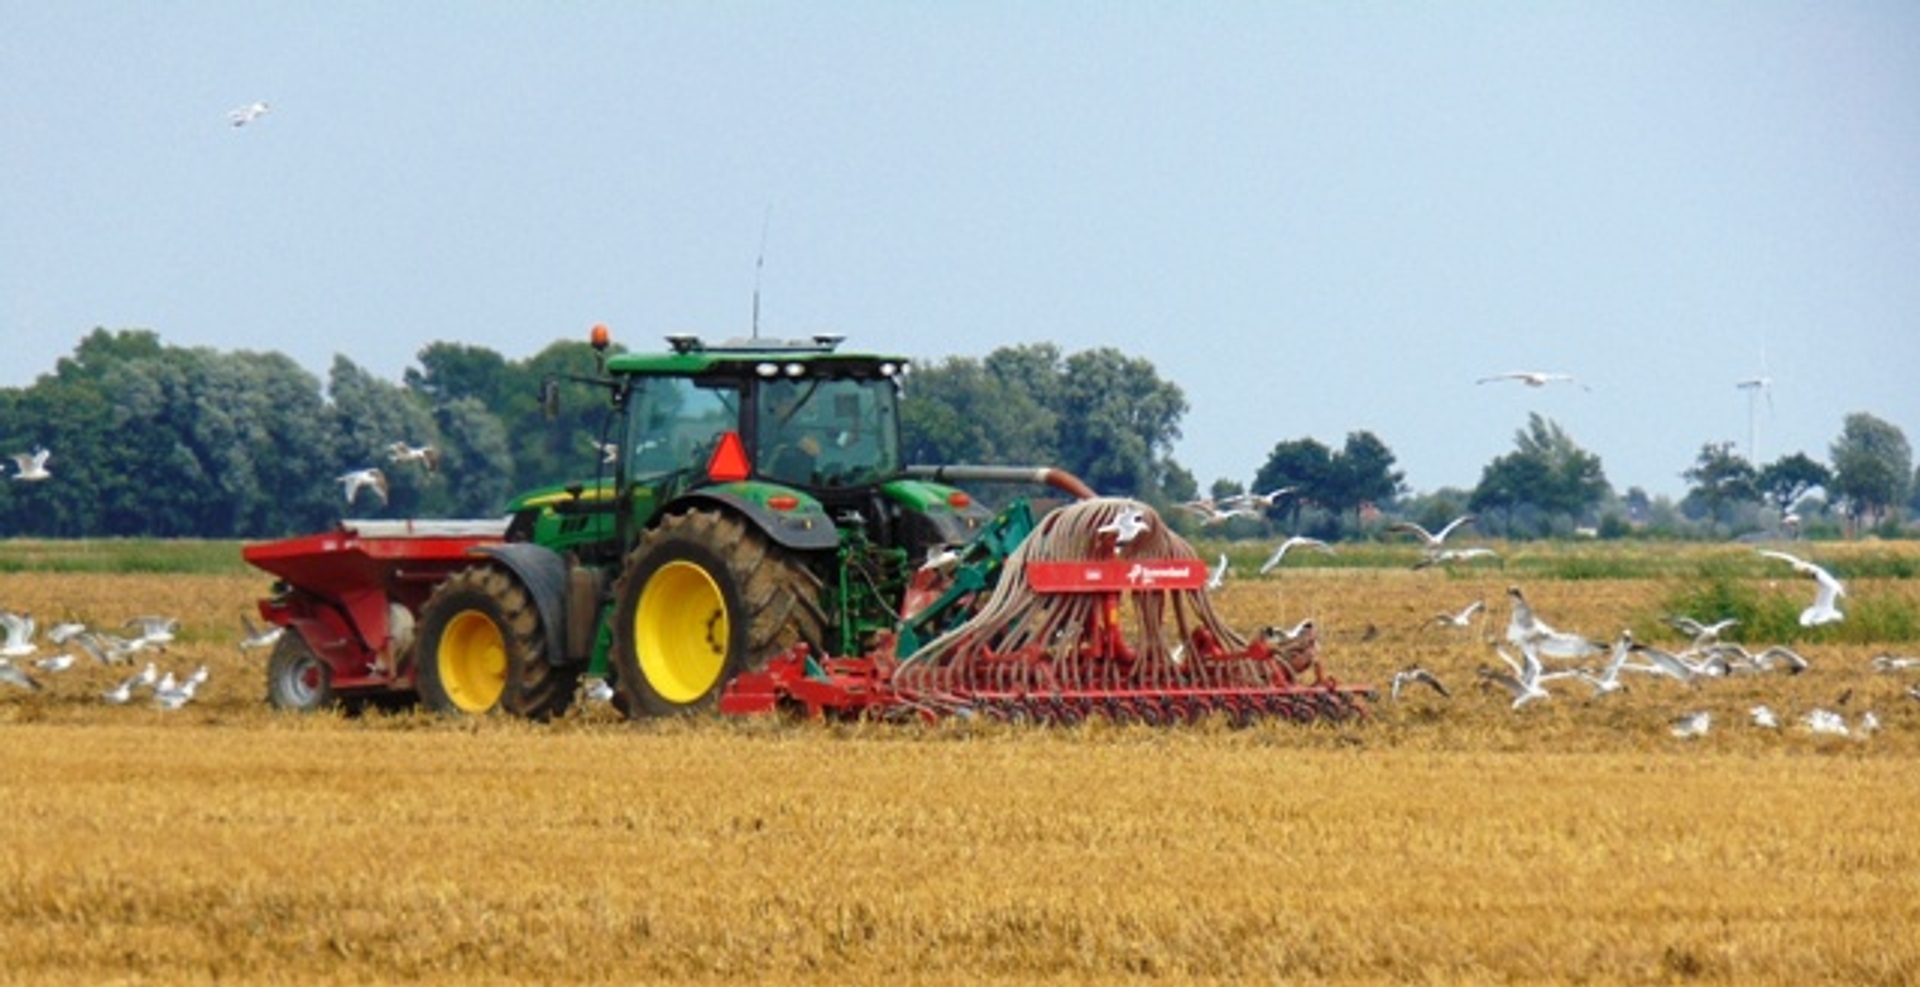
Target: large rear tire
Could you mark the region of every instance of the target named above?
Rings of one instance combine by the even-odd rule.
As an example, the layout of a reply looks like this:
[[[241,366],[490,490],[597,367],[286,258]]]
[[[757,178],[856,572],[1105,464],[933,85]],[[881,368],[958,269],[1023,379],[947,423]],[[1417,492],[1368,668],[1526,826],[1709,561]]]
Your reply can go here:
[[[305,640],[295,630],[289,629],[282,633],[271,651],[267,665],[268,703],[275,708],[303,712],[313,712],[333,706],[336,698],[331,685],[331,668],[317,657]]]
[[[438,587],[423,609],[420,631],[414,651],[417,685],[422,701],[435,712],[460,715],[480,715],[497,711],[542,721],[564,712],[572,700],[580,670],[574,666],[555,667],[547,661],[544,630],[534,600],[516,578],[496,566],[482,565],[454,574]]]
[[[795,554],[773,544],[764,533],[732,515],[698,509],[666,518],[644,535],[630,556],[615,593],[617,603],[611,659],[620,703],[630,716],[664,716],[709,708],[736,674],[763,667],[769,658],[799,642],[822,644],[827,623],[820,605],[821,582]]]

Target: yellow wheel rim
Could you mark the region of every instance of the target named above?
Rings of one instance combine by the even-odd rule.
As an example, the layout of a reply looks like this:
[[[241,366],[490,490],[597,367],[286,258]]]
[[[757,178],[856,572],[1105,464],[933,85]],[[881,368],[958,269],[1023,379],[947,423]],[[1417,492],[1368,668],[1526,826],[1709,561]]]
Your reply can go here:
[[[452,704],[463,712],[475,714],[490,711],[496,706],[504,690],[508,671],[508,661],[504,639],[496,623],[485,614],[477,611],[463,611],[449,620],[441,636],[436,657],[441,682]]]
[[[677,560],[664,565],[647,581],[635,611],[633,632],[640,669],[647,683],[661,699],[678,704],[692,703],[708,693],[718,681],[726,665],[730,626],[725,599],[719,586],[703,566]]]

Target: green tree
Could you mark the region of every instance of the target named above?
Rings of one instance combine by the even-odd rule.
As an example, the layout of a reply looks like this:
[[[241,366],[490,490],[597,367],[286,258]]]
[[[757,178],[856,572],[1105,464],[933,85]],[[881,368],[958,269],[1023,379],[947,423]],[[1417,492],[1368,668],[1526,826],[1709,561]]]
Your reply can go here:
[[[938,464],[1048,465],[1058,458],[1054,442],[1058,427],[1055,413],[1043,406],[1025,381],[1013,381],[996,370],[993,363],[955,356],[911,373],[902,407],[903,441],[908,462]]]
[[[1319,499],[1335,514],[1353,511],[1355,529],[1359,527],[1361,510],[1368,505],[1387,507],[1404,489],[1404,472],[1392,469],[1396,459],[1388,447],[1373,433],[1364,430],[1348,434],[1342,449],[1331,457],[1325,487]]]
[[[1682,504],[1682,511],[1690,517],[1722,521],[1729,520],[1729,512],[1734,505],[1758,500],[1757,472],[1747,460],[1734,451],[1734,442],[1704,443],[1694,466],[1681,474],[1692,485]]]
[[[1263,492],[1289,487],[1293,488],[1293,493],[1279,501],[1278,509],[1286,515],[1288,529],[1299,531],[1303,509],[1314,505],[1327,506],[1331,504],[1332,489],[1336,481],[1334,475],[1333,450],[1311,437],[1279,442],[1273,447],[1266,461],[1256,473],[1253,489]]]
[[[1845,417],[1842,433],[1830,446],[1830,459],[1833,465],[1833,479],[1829,490],[1844,501],[1849,519],[1855,526],[1874,526],[1889,510],[1904,502],[1913,468],[1911,448],[1903,432],[1896,426],[1867,413],[1857,412]]]
[[[1756,489],[1774,508],[1784,514],[1790,511],[1799,500],[1814,489],[1825,487],[1832,482],[1832,474],[1826,467],[1799,451],[1781,458],[1760,469],[1755,481]]]
[[[1557,424],[1533,412],[1527,427],[1516,432],[1516,450],[1488,464],[1468,506],[1476,512],[1504,512],[1508,534],[1545,534],[1554,519],[1575,520],[1598,505],[1611,491],[1598,456],[1582,450]]]

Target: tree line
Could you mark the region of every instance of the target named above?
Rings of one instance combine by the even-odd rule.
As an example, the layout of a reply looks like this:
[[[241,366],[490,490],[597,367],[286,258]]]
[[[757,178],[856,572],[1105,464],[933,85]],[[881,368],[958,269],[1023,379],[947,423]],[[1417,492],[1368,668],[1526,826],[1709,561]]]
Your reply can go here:
[[[597,446],[611,426],[604,391],[564,382],[559,417],[545,415],[539,396],[544,378],[592,375],[597,358],[587,341],[556,341],[529,358],[513,361],[487,348],[448,342],[429,343],[398,382],[381,379],[337,355],[323,381],[281,353],[167,346],[153,331],[96,329],[29,387],[0,388],[0,453],[50,452],[48,482],[0,482],[0,536],[265,538],[326,529],[345,516],[496,517],[517,492],[591,476],[600,467]],[[1596,455],[1582,449],[1556,423],[1535,414],[1516,435],[1514,450],[1486,465],[1476,488],[1410,495],[1388,444],[1368,431],[1351,432],[1337,449],[1310,437],[1279,440],[1251,473],[1251,488],[1223,477],[1204,490],[1173,455],[1188,402],[1149,362],[1108,347],[1069,354],[1044,343],[998,348],[984,357],[949,357],[914,366],[902,412],[903,440],[909,462],[1050,465],[1068,469],[1102,492],[1146,499],[1193,533],[1203,524],[1174,508],[1185,501],[1291,488],[1264,516],[1215,530],[1226,537],[1296,530],[1336,537],[1368,533],[1388,513],[1438,525],[1450,511],[1474,510],[1484,532],[1528,538],[1596,525],[1623,534],[1666,506],[1636,490],[1614,492]],[[1785,516],[1817,489],[1859,525],[1891,525],[1920,489],[1904,434],[1870,415],[1856,413],[1833,444],[1829,465],[1796,453],[1763,467],[1745,463],[1728,445],[1708,445],[1684,476],[1693,486],[1673,512],[1697,530],[1721,535]],[[385,461],[392,442],[435,447],[437,469],[388,468],[389,503],[346,504],[340,475]]]

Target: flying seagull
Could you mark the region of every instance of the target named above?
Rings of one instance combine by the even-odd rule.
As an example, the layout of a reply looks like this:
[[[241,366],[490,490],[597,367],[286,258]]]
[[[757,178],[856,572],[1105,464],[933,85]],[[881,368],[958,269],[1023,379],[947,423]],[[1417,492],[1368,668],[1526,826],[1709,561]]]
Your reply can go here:
[[[35,449],[33,453],[18,453],[13,456],[18,469],[13,479],[25,481],[44,481],[52,476],[45,466],[51,454],[45,447]]]
[[[1429,686],[1443,697],[1450,698],[1450,692],[1432,672],[1417,666],[1404,669],[1393,676],[1390,686],[1390,692],[1393,699],[1397,701],[1400,697],[1403,686],[1422,684]]]
[[[346,501],[351,505],[355,500],[360,490],[364,488],[372,490],[384,507],[388,500],[388,483],[384,472],[375,466],[349,472],[336,478],[344,487]]]
[[[1467,561],[1479,558],[1498,558],[1498,554],[1493,549],[1483,546],[1471,546],[1457,549],[1448,549],[1430,550],[1419,560],[1414,563],[1412,569],[1418,570],[1437,565],[1444,566],[1454,562]]]
[[[1095,529],[1098,533],[1114,534],[1116,553],[1120,546],[1127,545],[1151,527],[1150,522],[1146,518],[1144,511],[1137,507],[1128,507],[1117,513],[1111,520]]]
[[[7,611],[0,613],[0,628],[4,628],[4,643],[0,645],[0,657],[11,658],[28,656],[38,649],[34,640],[37,625],[31,615]]]
[[[1289,551],[1294,548],[1315,548],[1329,555],[1334,554],[1331,546],[1321,540],[1307,536],[1295,535],[1288,538],[1280,544],[1258,570],[1262,574],[1266,574],[1279,565]]]
[[[1473,616],[1484,607],[1484,601],[1477,599],[1456,613],[1437,613],[1434,619],[1435,623],[1454,628],[1464,629],[1470,627]]]
[[[242,613],[240,619],[242,633],[238,646],[243,653],[255,649],[273,646],[284,635],[285,627],[281,625],[273,625],[263,628],[255,624],[246,614]]]
[[[269,111],[270,107],[266,101],[255,101],[229,111],[228,116],[230,123],[233,127],[243,127],[254,122]]]
[[[1810,627],[1840,621],[1845,616],[1837,607],[1837,599],[1846,594],[1843,584],[1829,572],[1820,566],[1787,553],[1769,550],[1758,550],[1760,555],[1788,562],[1800,573],[1812,576],[1817,583],[1816,600],[1800,614],[1799,624]]]
[[[413,446],[403,441],[395,441],[388,446],[388,460],[394,464],[418,463],[429,473],[437,471],[438,453],[433,445]]]
[[[0,681],[38,692],[44,687],[23,669],[16,666],[10,659],[0,658]]]
[[[1574,376],[1568,374],[1537,371],[1513,371],[1480,378],[1475,383],[1480,384],[1510,380],[1522,382],[1528,386],[1538,388],[1554,382],[1579,383]],[[1582,383],[1581,388],[1591,390]]]
[[[1456,529],[1475,520],[1475,515],[1468,514],[1455,518],[1435,533],[1429,531],[1421,525],[1412,521],[1401,521],[1388,526],[1385,530],[1392,532],[1410,532],[1420,539],[1426,548],[1432,552],[1441,549],[1446,538]]]
[[[1682,615],[1663,617],[1664,622],[1691,638],[1693,649],[1703,649],[1718,642],[1721,633],[1740,622],[1734,618],[1727,618],[1711,624],[1704,624],[1690,617]]]
[[[1506,641],[1528,650],[1536,649],[1548,657],[1572,659],[1583,658],[1598,652],[1600,647],[1582,636],[1557,630],[1537,617],[1518,586],[1510,586],[1508,593],[1512,603],[1512,609],[1506,634]]]
[[[1205,588],[1210,591],[1218,590],[1222,588],[1229,571],[1228,555],[1223,551],[1219,556],[1217,565],[1210,569]]]

